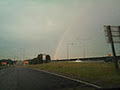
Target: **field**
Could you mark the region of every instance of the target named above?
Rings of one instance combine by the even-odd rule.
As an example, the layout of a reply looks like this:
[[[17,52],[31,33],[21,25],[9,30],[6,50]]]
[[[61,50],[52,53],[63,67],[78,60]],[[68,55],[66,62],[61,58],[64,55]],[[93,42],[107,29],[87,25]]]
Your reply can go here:
[[[35,65],[29,65],[25,67],[36,68],[49,71],[52,72],[58,73],[63,75],[79,79],[86,81],[91,82],[95,84],[99,85],[103,87],[120,87],[120,69],[117,73],[116,71],[113,63],[84,63],[68,62],[54,62],[50,63]]]

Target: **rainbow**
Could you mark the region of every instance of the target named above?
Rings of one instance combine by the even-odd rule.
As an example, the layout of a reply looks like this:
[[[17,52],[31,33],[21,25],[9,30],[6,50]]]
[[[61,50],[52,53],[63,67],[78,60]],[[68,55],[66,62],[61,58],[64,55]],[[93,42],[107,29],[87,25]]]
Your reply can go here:
[[[69,28],[65,29],[64,32],[61,37],[59,43],[58,41],[57,49],[56,47],[55,52],[53,56],[53,60],[57,59],[56,58],[56,56],[60,46],[61,46],[62,41],[63,41],[66,34],[69,29],[70,31],[70,26],[74,25],[72,24],[74,23],[69,23],[72,25],[69,25]]]
[[[67,31],[66,29],[61,37],[59,42],[58,43],[57,47],[53,56],[53,60],[57,59],[56,58],[56,56],[60,46],[61,46],[61,44]]]

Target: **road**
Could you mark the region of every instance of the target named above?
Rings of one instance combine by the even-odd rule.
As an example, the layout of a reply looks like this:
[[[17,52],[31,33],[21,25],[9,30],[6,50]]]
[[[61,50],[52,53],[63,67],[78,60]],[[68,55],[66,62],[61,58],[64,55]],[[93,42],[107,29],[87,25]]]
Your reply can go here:
[[[96,88],[89,86],[88,86],[84,84],[80,83],[67,79],[57,76],[50,74],[40,71],[28,68],[20,67],[10,67],[0,70],[0,90],[79,90],[80,88],[83,89],[88,89],[88,88],[93,90]]]

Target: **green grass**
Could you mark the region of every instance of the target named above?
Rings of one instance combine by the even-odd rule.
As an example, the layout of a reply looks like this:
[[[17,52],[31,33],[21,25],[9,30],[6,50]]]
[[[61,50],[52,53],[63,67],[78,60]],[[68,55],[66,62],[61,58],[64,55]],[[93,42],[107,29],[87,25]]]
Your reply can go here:
[[[27,67],[35,68],[39,68],[40,69],[49,71],[61,74],[72,77],[80,79],[91,82],[96,83],[103,86],[104,87],[114,87],[119,86],[120,88],[120,69],[117,73],[116,71],[113,63],[83,63],[67,62],[58,62],[54,63],[56,62],[52,63],[43,64],[35,65],[28,65]]]

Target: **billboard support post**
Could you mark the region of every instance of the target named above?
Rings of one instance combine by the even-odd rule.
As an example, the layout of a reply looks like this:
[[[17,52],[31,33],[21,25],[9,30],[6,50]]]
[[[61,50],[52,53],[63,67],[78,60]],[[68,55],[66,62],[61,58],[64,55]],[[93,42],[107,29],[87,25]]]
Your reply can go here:
[[[108,34],[109,37],[108,37],[110,41],[112,50],[114,61],[116,70],[118,70],[119,66],[118,65],[118,60],[116,58],[116,54],[114,44],[112,34],[111,30],[111,26],[108,26],[107,28],[108,32],[109,36]]]

